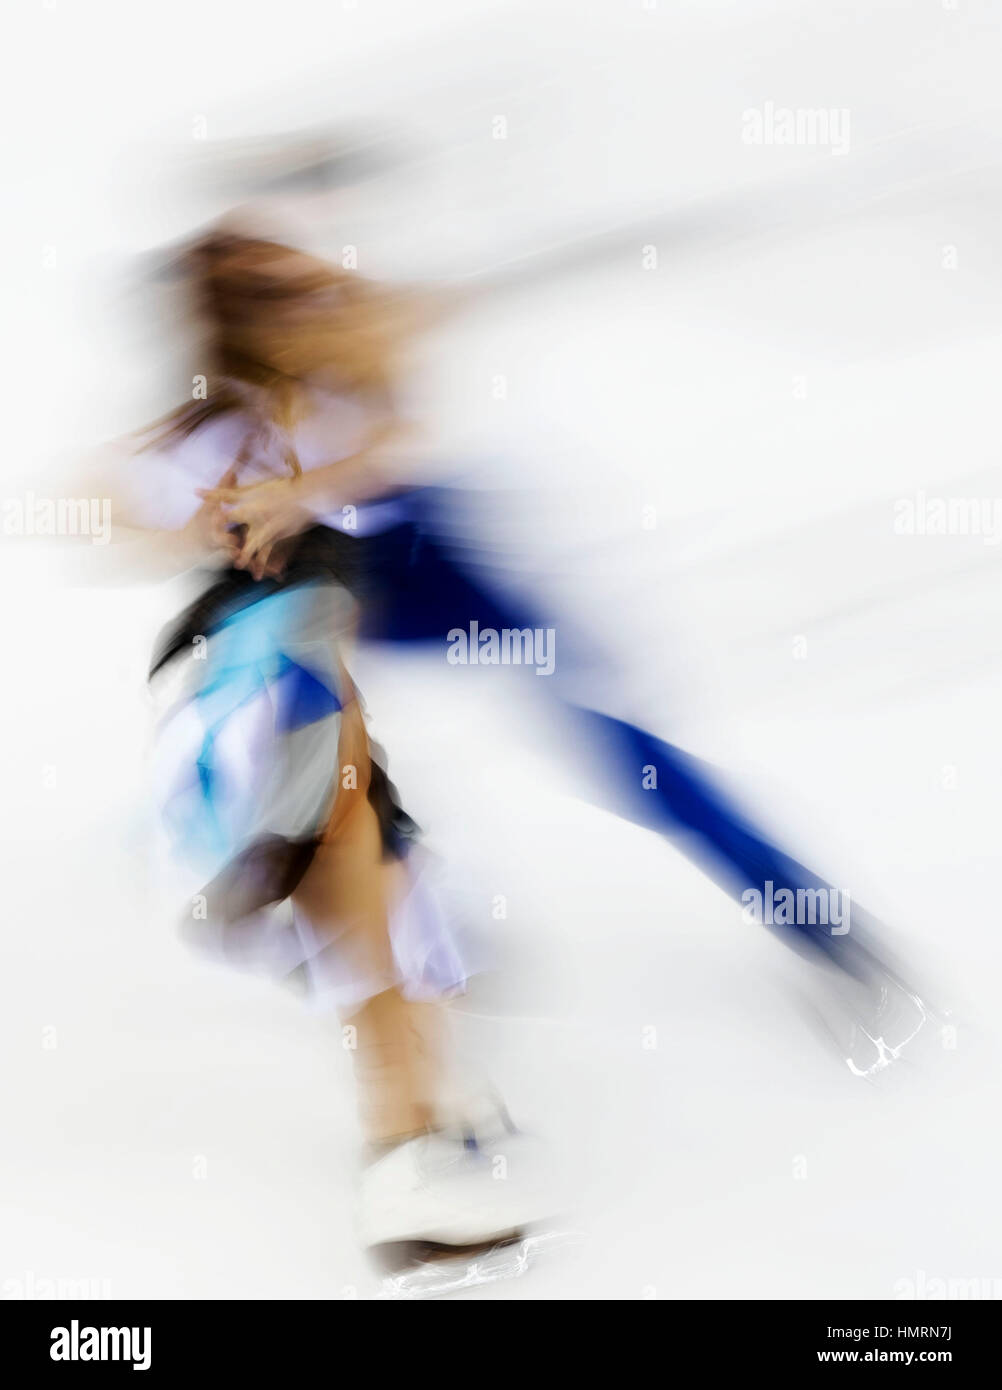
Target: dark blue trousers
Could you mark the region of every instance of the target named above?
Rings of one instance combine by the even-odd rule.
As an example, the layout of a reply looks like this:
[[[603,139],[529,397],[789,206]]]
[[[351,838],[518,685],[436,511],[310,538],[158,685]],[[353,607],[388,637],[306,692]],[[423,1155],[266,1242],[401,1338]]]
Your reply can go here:
[[[664,835],[736,899],[753,889],[773,901],[782,890],[828,893],[829,884],[778,848],[719,788],[710,769],[676,747],[628,723],[565,701],[555,693],[561,718],[573,721],[583,746],[601,770],[600,796],[605,805],[633,822]],[[376,643],[431,644],[444,653],[450,629],[467,630],[474,619],[482,630],[556,627],[565,653],[570,635],[565,626],[501,595],[473,549],[456,541],[449,525],[450,490],[423,488],[396,498],[405,519],[390,529],[360,542],[364,557],[360,587],[363,604],[362,638]],[[877,963],[866,917],[853,904],[848,921],[834,934],[829,924],[796,920],[773,927],[790,945],[821,951],[841,968],[863,979]],[[546,678],[534,682],[543,695],[554,689]]]

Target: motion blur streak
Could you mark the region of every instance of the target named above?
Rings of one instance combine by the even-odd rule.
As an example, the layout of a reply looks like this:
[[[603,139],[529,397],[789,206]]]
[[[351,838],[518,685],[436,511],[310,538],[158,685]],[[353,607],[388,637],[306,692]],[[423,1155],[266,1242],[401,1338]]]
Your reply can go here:
[[[41,124],[13,155],[24,239],[44,250],[23,272],[11,339],[19,343],[0,553],[12,594],[9,650],[32,652],[31,677],[9,685],[12,942],[8,1176],[28,1197],[5,1231],[11,1269],[112,1280],[117,1296],[421,1296],[476,1288],[478,1297],[879,1296],[926,1271],[990,1275],[998,1221],[980,1210],[999,1122],[980,1097],[997,1064],[997,713],[1000,502],[987,403],[998,374],[1001,18],[984,5],[916,14],[879,2],[846,17],[789,6],[397,5],[318,11],[297,0],[264,29],[179,6],[141,88],[69,14],[21,19],[80,121]],[[416,1240],[478,1252],[464,1268],[373,1273],[358,1251]],[[312,1021],[253,971],[293,984],[316,1008]],[[136,23],[122,5],[99,4],[113,33]],[[916,1228],[931,1189],[936,1222]]]

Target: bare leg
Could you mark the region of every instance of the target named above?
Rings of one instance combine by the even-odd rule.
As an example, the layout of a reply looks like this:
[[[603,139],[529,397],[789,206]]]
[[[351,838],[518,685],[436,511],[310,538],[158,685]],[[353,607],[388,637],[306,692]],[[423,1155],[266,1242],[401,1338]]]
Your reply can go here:
[[[293,899],[317,931],[330,936],[357,976],[371,983],[378,992],[343,1017],[355,1030],[354,1056],[361,1122],[366,1139],[374,1143],[391,1142],[427,1128],[433,1121],[441,1088],[444,1057],[444,1010],[440,1004],[406,1001],[395,984],[388,924],[393,905],[405,888],[403,865],[384,855],[377,816],[367,798],[370,770],[368,742],[359,703],[352,699],[343,712],[339,752],[340,782],[335,805],[322,842]]]

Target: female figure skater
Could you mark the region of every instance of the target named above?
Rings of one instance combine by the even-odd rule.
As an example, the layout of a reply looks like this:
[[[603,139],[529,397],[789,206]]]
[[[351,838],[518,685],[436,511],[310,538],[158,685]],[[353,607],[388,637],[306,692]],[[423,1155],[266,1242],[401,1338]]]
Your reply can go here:
[[[175,848],[199,873],[191,929],[236,958],[265,959],[278,974],[304,976],[315,998],[339,1010],[352,1048],[363,1134],[377,1156],[363,1176],[358,1220],[361,1239],[369,1246],[416,1240],[463,1248],[506,1239],[546,1213],[521,1142],[500,1103],[461,1083],[448,1032],[447,1002],[464,984],[465,972],[453,935],[424,879],[414,826],[398,804],[345,663],[358,612],[348,589],[354,548],[339,531],[333,492],[359,498],[378,490],[378,451],[397,429],[388,399],[397,335],[391,316],[366,311],[367,287],[318,261],[275,244],[219,231],[193,246],[185,261],[206,335],[206,392],[147,432],[129,466],[125,516],[155,532],[181,565],[207,568],[200,596],[160,637],[150,677],[163,710],[157,751],[166,821]],[[226,514],[218,488],[254,485],[238,517]],[[490,1157],[502,1142],[510,1181],[494,1182]]]

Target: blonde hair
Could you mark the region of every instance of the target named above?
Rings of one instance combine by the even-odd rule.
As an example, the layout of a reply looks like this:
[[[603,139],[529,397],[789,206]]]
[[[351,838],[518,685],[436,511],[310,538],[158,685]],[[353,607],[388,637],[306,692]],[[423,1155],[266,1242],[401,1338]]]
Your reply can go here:
[[[246,411],[253,420],[235,463],[238,468],[260,450],[266,438],[278,447],[292,475],[302,472],[291,438],[291,431],[306,409],[306,384],[319,380],[361,395],[388,396],[395,351],[401,335],[391,329],[390,296],[375,285],[315,257],[276,242],[217,230],[197,241],[185,254],[180,263],[191,292],[195,314],[205,328],[208,363],[206,399],[189,402],[154,424],[146,447],[184,439],[213,419],[233,411]]]

